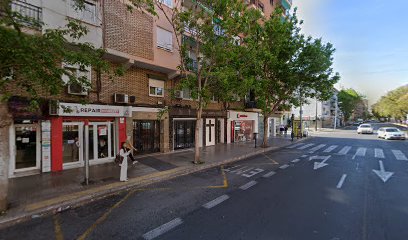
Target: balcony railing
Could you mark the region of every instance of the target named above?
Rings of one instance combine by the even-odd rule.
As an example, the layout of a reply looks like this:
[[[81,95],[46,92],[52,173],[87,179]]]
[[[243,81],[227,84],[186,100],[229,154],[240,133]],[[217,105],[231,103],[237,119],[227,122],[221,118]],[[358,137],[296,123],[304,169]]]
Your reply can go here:
[[[22,1],[16,0],[15,0],[11,2],[11,10],[21,15],[22,19],[20,19],[24,25],[32,27],[39,27],[38,23],[40,23],[42,19],[42,8]]]

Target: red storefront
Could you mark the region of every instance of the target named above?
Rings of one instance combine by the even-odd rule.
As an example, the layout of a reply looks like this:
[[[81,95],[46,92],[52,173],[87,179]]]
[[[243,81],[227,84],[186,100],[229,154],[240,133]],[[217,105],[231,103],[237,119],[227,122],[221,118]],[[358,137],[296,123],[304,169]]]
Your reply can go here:
[[[106,105],[97,105],[91,104],[85,105],[73,103],[59,103],[55,112],[55,116],[50,117],[51,127],[51,154],[50,163],[52,172],[83,166],[85,159],[89,159],[90,165],[99,164],[113,161],[120,147],[120,143],[126,141],[126,117],[130,116],[131,112],[129,107]]]

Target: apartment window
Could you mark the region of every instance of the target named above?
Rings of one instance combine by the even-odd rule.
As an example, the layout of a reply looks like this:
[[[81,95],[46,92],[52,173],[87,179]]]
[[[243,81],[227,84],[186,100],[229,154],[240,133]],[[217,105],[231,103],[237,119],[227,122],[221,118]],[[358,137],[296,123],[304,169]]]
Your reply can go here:
[[[160,80],[153,79],[149,79],[149,96],[160,97],[164,97],[164,81]]]
[[[270,3],[272,6],[274,1],[272,0],[270,0]]]
[[[263,3],[259,3],[258,6],[261,12],[263,13],[264,11],[264,7]]]
[[[183,92],[182,97],[183,95],[183,99],[192,99],[191,92],[191,90],[189,89],[183,89],[182,92]]]
[[[173,2],[172,1],[174,0],[159,0],[160,3],[162,3],[171,8],[173,7]]]
[[[173,49],[172,32],[165,30],[159,27],[157,27],[157,47],[161,48],[165,50],[172,51]]]
[[[97,22],[97,7],[94,1],[84,1],[84,8],[80,9],[76,9],[75,2],[74,0],[71,0],[71,5],[73,10],[73,14],[71,14],[71,17],[81,20],[85,22],[91,23],[93,24]]]
[[[83,82],[84,78],[88,81],[89,85],[91,81],[91,67],[89,66],[82,68],[77,64],[72,65],[70,64],[63,63],[63,68],[70,73],[73,77],[77,78],[81,82],[70,82],[69,76],[65,75],[62,76],[62,79],[65,84],[67,84],[68,90],[68,94],[77,95],[87,95],[90,87],[87,83]]]

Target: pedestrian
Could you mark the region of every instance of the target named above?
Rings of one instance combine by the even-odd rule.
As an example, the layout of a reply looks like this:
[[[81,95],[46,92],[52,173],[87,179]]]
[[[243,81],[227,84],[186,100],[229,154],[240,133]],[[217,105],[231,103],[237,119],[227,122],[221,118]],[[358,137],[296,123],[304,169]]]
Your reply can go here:
[[[284,128],[284,134],[286,138],[287,135],[288,127],[286,124]]]
[[[128,180],[127,174],[128,166],[128,156],[133,162],[133,164],[137,162],[134,159],[130,148],[128,148],[128,144],[125,142],[124,142],[120,145],[122,146],[120,150],[119,154],[122,160],[120,166],[121,166],[120,175],[120,181],[125,182],[129,181]]]

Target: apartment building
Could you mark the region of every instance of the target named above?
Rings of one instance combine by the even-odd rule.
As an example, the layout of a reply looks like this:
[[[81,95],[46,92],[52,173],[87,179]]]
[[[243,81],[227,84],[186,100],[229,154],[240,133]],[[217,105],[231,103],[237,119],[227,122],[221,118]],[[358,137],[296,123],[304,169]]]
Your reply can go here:
[[[80,167],[84,165],[85,159],[89,159],[91,165],[104,163],[113,161],[121,143],[127,140],[131,141],[140,154],[158,152],[165,152],[192,147],[196,144],[203,146],[252,140],[253,134],[258,132],[260,115],[254,97],[230,104],[228,108],[214,99],[203,112],[203,118],[200,124],[200,142],[195,144],[196,104],[188,90],[177,91],[175,99],[170,93],[180,79],[178,71],[179,57],[175,42],[175,35],[170,25],[159,10],[157,17],[141,11],[128,11],[125,0],[85,1],[85,9],[80,10],[73,8],[73,0],[15,0],[12,4],[13,10],[45,22],[41,29],[28,28],[34,33],[44,32],[48,28],[64,27],[68,18],[79,20],[88,28],[89,33],[80,40],[106,49],[105,59],[111,63],[112,68],[121,67],[126,69],[124,76],[112,79],[106,74],[99,74],[91,68],[85,73],[91,84],[91,90],[84,90],[82,86],[68,85],[62,94],[45,103],[38,112],[34,113],[25,111],[29,103],[26,96],[11,87],[10,91],[15,93],[7,105],[13,122],[9,130],[10,139],[9,144],[10,153],[9,176],[14,177]],[[287,0],[275,1],[258,0],[260,1],[248,1],[249,7],[256,7],[268,15],[278,6],[290,8],[291,3]],[[175,0],[164,1],[170,11],[174,6]],[[63,65],[71,70],[81,75],[76,66]],[[194,4],[196,0],[185,0]]]

